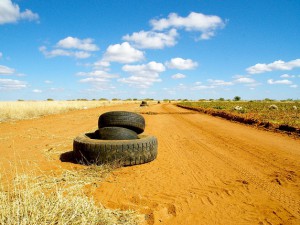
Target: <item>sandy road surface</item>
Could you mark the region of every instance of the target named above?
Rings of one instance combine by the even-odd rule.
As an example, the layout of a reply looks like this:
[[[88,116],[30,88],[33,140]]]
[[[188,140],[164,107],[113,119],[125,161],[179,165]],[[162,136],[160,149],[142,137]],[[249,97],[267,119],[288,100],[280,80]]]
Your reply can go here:
[[[107,207],[126,209],[133,209],[146,214],[145,224],[164,224],[185,225],[204,224],[300,224],[300,141],[283,135],[264,131],[243,125],[182,109],[170,104],[157,104],[140,110],[136,105],[107,107],[102,109],[94,109],[78,112],[74,112],[27,121],[22,121],[11,124],[0,124],[0,146],[1,154],[0,163],[2,171],[15,162],[21,162],[23,171],[33,164],[37,164],[43,169],[51,169],[59,167],[71,168],[78,166],[70,163],[61,163],[56,155],[50,161],[45,153],[70,151],[72,147],[72,139],[79,133],[95,129],[97,125],[97,118],[100,113],[111,110],[126,110],[144,113],[153,112],[148,114],[143,114],[146,120],[146,133],[156,135],[159,143],[157,159],[150,163],[137,166],[121,168],[112,173],[97,189],[91,192],[95,198]]]

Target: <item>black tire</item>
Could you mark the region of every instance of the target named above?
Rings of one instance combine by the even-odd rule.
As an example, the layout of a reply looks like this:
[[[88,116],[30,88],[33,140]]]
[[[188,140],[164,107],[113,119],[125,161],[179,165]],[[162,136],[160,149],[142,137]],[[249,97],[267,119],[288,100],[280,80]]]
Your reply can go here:
[[[73,145],[73,149],[76,156],[80,156],[81,160],[90,163],[99,165],[106,163],[117,163],[122,166],[126,166],[135,165],[146,163],[154,160],[157,156],[157,149],[158,143],[156,137],[149,135],[139,135],[139,138],[134,140],[101,140],[93,139],[94,133],[87,133],[79,136],[74,139]]]
[[[145,126],[145,122],[144,117],[136,113],[129,112],[123,111],[112,111],[103,114],[99,116],[98,125],[99,129],[105,127],[121,127],[129,129],[134,131],[138,134],[144,132]]]
[[[99,138],[99,139],[106,140],[128,140],[137,139],[138,137],[136,132],[132,130],[126,128],[120,127],[103,127],[98,130]]]

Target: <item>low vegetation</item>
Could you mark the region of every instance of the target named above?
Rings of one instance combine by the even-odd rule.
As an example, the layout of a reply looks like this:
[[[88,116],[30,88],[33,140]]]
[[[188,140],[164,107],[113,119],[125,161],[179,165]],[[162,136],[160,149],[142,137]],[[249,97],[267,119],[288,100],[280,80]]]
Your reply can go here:
[[[53,224],[73,224],[106,225],[122,224],[127,225],[138,224],[142,217],[133,211],[112,210],[104,208],[101,204],[97,204],[91,197],[87,197],[84,192],[84,187],[89,184],[97,188],[97,183],[109,172],[109,168],[92,166],[76,171],[71,171],[65,170],[62,174],[54,176],[38,175],[17,175],[12,182],[6,182],[0,174],[0,224],[22,225],[32,224],[30,225]]]
[[[272,125],[277,126],[288,126],[300,129],[300,101],[288,101],[284,102],[274,101],[237,101],[237,98],[236,101],[212,101],[182,102],[178,105],[189,107],[196,108],[210,114],[219,114],[230,115],[234,118],[240,118],[244,119],[250,123],[252,122]]]
[[[11,120],[31,119],[39,117],[45,115],[62,113],[73,110],[82,110],[104,106],[109,105],[121,104],[128,103],[132,103],[132,101],[128,102],[129,101],[106,101],[102,100],[96,101],[57,101],[50,100],[46,101],[27,101],[5,102],[0,102],[0,122]]]

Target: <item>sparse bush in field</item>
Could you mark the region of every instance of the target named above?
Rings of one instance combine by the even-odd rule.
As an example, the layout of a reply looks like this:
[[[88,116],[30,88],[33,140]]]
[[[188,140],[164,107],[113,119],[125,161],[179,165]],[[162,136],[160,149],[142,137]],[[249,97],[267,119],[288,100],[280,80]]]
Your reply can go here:
[[[241,99],[241,97],[240,96],[236,96],[232,99],[235,101],[240,101]]]
[[[293,108],[295,110],[299,109],[297,107],[297,106],[294,105]]]
[[[221,110],[226,108],[223,106],[218,106],[220,105],[216,106],[213,106],[214,109],[218,109]]]
[[[51,98],[48,98],[47,101],[55,101]]]
[[[269,98],[266,98],[263,100],[268,102],[275,101]]]

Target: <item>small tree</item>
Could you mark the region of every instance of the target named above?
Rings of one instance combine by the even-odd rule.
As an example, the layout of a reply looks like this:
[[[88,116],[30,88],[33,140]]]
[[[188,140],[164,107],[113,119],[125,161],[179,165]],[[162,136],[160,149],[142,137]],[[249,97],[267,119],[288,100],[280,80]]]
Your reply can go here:
[[[235,101],[240,101],[241,99],[241,97],[240,96],[236,96],[232,99]]]

